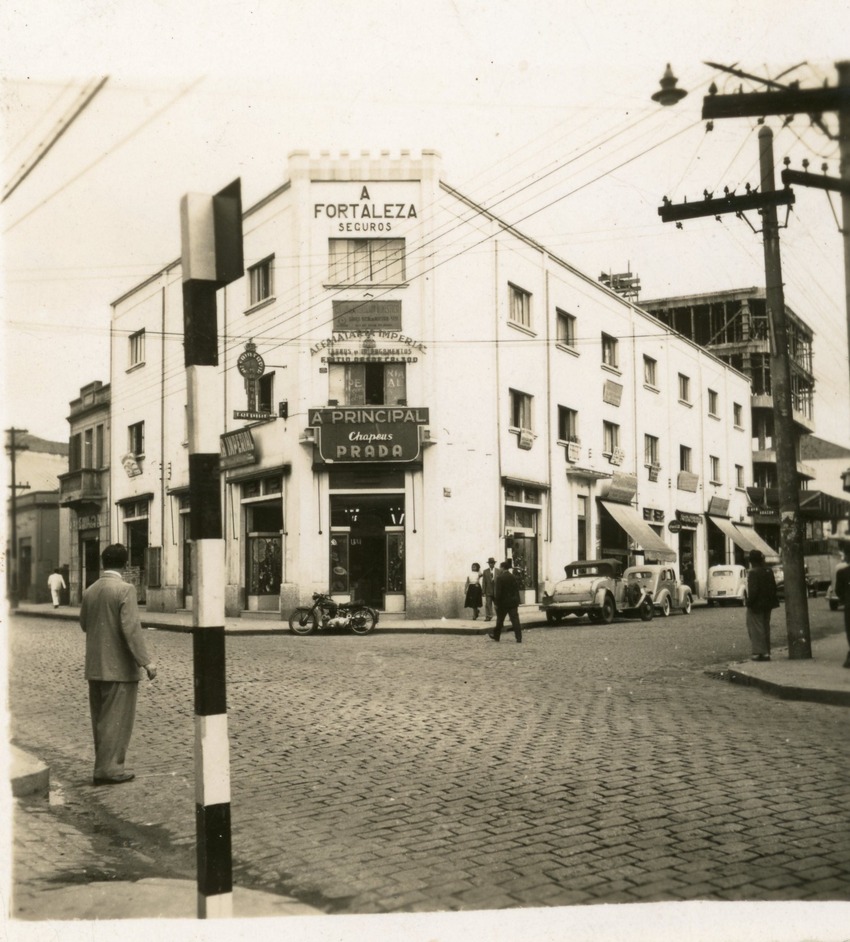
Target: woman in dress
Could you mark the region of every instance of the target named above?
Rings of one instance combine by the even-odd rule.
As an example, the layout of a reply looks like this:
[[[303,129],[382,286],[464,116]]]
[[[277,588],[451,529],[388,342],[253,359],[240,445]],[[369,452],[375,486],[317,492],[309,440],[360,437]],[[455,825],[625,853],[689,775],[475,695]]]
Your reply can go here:
[[[481,576],[480,566],[477,562],[472,564],[471,571],[466,580],[465,587],[465,596],[464,607],[473,609],[473,620],[478,618],[480,609],[482,605]]]

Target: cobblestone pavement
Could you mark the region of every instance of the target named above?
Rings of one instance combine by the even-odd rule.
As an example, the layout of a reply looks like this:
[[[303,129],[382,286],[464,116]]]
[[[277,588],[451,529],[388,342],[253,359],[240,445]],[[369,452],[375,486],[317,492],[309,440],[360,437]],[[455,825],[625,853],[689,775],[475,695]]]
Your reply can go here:
[[[777,699],[711,678],[704,669],[746,656],[746,635],[741,611],[703,611],[687,617],[530,630],[519,647],[508,634],[498,645],[481,636],[247,637],[228,639],[228,704],[231,744],[234,878],[240,885],[286,893],[334,913],[446,911],[599,903],[695,900],[850,900],[850,741],[846,708]],[[143,684],[130,760],[137,781],[114,789],[92,789],[90,734],[80,632],[73,624],[20,618],[10,632],[11,733],[15,742],[47,761],[66,798],[65,813],[79,818],[94,807],[100,820],[125,822],[135,850],[172,876],[191,876],[194,828],[191,636],[158,632],[150,638],[161,671],[154,684]],[[25,848],[16,847],[17,877],[27,879]],[[79,847],[81,859],[104,850]]]

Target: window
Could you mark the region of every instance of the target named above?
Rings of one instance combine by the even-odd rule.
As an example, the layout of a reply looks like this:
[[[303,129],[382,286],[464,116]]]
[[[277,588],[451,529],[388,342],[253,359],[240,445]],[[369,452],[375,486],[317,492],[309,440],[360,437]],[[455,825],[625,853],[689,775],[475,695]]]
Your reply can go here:
[[[257,411],[269,413],[274,411],[272,407],[273,403],[274,385],[274,372],[264,374],[257,380]]]
[[[745,487],[744,467],[740,465],[735,465],[736,488],[740,489],[744,489]]]
[[[525,393],[515,390],[510,390],[510,417],[511,427],[523,430],[533,430],[532,417],[532,409],[533,397]]]
[[[83,435],[83,462],[82,467],[88,469],[94,468],[94,428],[86,429]]]
[[[737,403],[733,403],[733,420],[735,428],[743,428],[743,410],[741,405]]]
[[[710,483],[717,484],[721,482],[720,473],[720,459],[715,456],[710,456]]]
[[[649,356],[644,355],[643,359],[644,363],[644,383],[649,386],[653,387],[657,387],[657,361]]]
[[[708,412],[710,416],[719,417],[719,411],[718,407],[719,399],[718,394],[715,390],[708,389],[707,393],[708,399]]]
[[[692,472],[692,450],[689,446],[680,445],[680,459],[679,466],[681,471]]]
[[[99,424],[95,430],[95,468],[101,468],[104,466],[104,424]]]
[[[130,335],[129,340],[129,368],[143,364],[145,360],[145,330],[143,329]]]
[[[248,269],[249,299],[249,305],[253,306],[273,296],[272,265],[274,256],[271,256]]]
[[[646,434],[644,437],[645,445],[645,464],[649,466],[659,466],[659,439],[655,436]]]
[[[512,284],[509,284],[509,319],[511,323],[527,328],[531,328],[531,294]]]
[[[610,456],[619,448],[619,425],[605,421],[603,424],[603,454]]]
[[[407,402],[406,383],[406,365],[402,363],[361,363],[331,364],[329,368],[329,401],[346,405],[403,405]]]
[[[577,426],[578,416],[577,411],[563,406],[558,406],[558,440],[565,442],[579,442]]]
[[[556,313],[557,321],[556,325],[557,335],[557,344],[571,348],[575,348],[575,330],[576,318],[560,309],[556,309]]]
[[[618,368],[618,343],[617,339],[602,332],[601,338],[602,348],[602,363],[607,366],[614,368]]]
[[[136,457],[144,457],[144,422],[140,422],[128,427],[128,451]]]
[[[82,461],[82,437],[80,433],[70,436],[69,451],[69,471],[73,471],[80,470]]]
[[[680,373],[678,376],[678,388],[679,392],[678,397],[681,402],[690,404],[691,400],[690,393],[690,377]]]
[[[330,267],[330,283],[336,285],[352,284],[363,285],[379,285],[400,284],[405,282],[405,239],[329,239]]]

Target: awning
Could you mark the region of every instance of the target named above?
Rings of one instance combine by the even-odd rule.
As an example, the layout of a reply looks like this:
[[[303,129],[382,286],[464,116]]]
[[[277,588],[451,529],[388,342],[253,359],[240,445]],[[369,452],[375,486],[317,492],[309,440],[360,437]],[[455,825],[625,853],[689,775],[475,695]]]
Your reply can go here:
[[[761,537],[752,527],[733,525],[744,537],[750,544],[750,549],[755,549],[761,551],[766,559],[772,559],[779,560],[779,553],[765,541]]]
[[[777,552],[771,547],[750,527],[740,527],[726,518],[709,515],[709,519],[727,536],[737,545],[746,552],[757,550],[763,553],[766,558],[779,559]]]
[[[741,548],[746,551],[756,548],[753,543],[748,540],[747,535],[743,534],[729,519],[709,515],[709,519],[728,537],[737,545]]]
[[[677,557],[676,552],[671,549],[652,528],[639,517],[636,510],[629,505],[600,500],[600,504],[605,508],[629,536],[646,551],[660,559],[674,561]]]

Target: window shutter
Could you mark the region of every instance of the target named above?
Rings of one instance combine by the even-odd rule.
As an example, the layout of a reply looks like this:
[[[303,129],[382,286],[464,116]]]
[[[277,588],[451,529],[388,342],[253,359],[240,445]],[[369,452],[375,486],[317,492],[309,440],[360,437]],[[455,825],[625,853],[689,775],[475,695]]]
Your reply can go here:
[[[145,566],[148,588],[161,588],[161,560],[162,552],[161,547],[147,547],[145,550]]]

